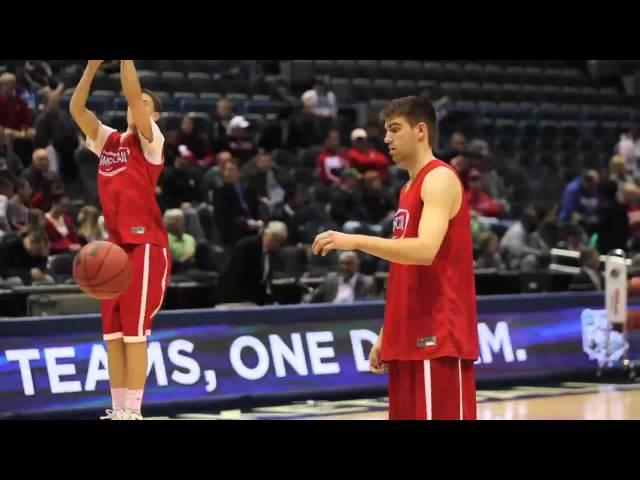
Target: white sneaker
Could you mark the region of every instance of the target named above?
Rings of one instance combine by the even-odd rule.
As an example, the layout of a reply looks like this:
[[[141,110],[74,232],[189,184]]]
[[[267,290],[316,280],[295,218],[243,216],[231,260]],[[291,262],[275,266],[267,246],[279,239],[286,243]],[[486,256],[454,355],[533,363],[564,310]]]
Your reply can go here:
[[[107,415],[100,417],[101,420],[121,420],[123,415],[125,411],[121,409],[114,410],[110,409],[106,410]]]
[[[143,418],[140,413],[132,411],[121,411],[122,413],[120,417],[116,419],[120,420],[143,420]]]

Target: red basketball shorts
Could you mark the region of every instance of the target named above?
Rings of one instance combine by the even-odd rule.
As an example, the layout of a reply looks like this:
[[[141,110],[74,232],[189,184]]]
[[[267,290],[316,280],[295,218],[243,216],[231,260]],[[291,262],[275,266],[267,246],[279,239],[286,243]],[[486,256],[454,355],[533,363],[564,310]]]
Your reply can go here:
[[[389,361],[388,366],[389,396],[389,420],[476,420],[476,402],[475,369],[473,361],[447,357],[422,361]]]
[[[150,244],[122,245],[128,255],[133,271],[132,279],[127,289],[118,298],[102,301],[102,315],[104,339],[111,340],[123,338],[126,343],[144,342],[150,333],[153,319],[161,307],[169,280],[171,264],[170,257],[166,248]]]

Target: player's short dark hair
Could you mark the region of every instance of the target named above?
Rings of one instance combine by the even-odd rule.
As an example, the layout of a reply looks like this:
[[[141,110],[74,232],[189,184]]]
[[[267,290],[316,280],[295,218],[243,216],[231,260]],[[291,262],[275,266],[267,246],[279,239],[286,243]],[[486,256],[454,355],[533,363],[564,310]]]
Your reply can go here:
[[[149,90],[143,87],[142,92],[143,93],[149,95],[153,101],[154,107],[155,112],[160,113],[161,113],[162,109],[162,104],[160,99],[156,94]]]
[[[428,98],[415,96],[408,96],[391,100],[380,113],[380,117],[383,122],[395,117],[404,117],[412,127],[423,121],[427,125],[429,145],[433,148],[437,145],[438,135],[438,129],[436,112],[431,101]]]

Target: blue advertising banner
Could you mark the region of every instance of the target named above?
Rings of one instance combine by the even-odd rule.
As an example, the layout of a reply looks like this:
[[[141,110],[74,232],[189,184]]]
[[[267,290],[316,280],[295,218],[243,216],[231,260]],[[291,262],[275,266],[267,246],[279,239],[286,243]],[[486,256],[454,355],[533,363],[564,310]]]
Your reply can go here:
[[[149,345],[149,376],[144,403],[160,405],[218,401],[275,395],[312,398],[316,395],[338,390],[384,389],[387,377],[368,374],[368,355],[382,322],[384,302],[372,302],[344,306],[304,305],[228,310],[165,311],[158,316]],[[477,363],[477,380],[523,380],[556,374],[594,371],[605,347],[606,319],[602,294],[555,294],[486,297],[479,299],[479,322],[480,356]],[[104,408],[110,405],[106,351],[101,339],[99,315],[0,320],[0,412],[21,414]],[[609,338],[609,351],[622,353],[624,346],[620,335],[613,331]],[[635,335],[630,337],[632,358],[640,339]]]

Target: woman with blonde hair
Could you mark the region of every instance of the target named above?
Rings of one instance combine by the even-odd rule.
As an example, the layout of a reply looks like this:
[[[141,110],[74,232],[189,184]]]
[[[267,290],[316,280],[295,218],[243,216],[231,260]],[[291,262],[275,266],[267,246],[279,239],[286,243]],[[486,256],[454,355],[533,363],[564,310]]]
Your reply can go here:
[[[101,216],[99,211],[95,206],[85,205],[80,211],[77,218],[77,221],[79,225],[78,233],[83,241],[87,243],[98,240],[106,240],[107,236],[100,221]]]
[[[628,173],[626,165],[626,160],[624,156],[620,155],[615,155],[610,159],[609,166],[609,179],[617,184],[618,187],[617,192],[618,199],[620,202],[628,204],[632,202],[637,201],[640,196],[640,191],[632,175]]]

